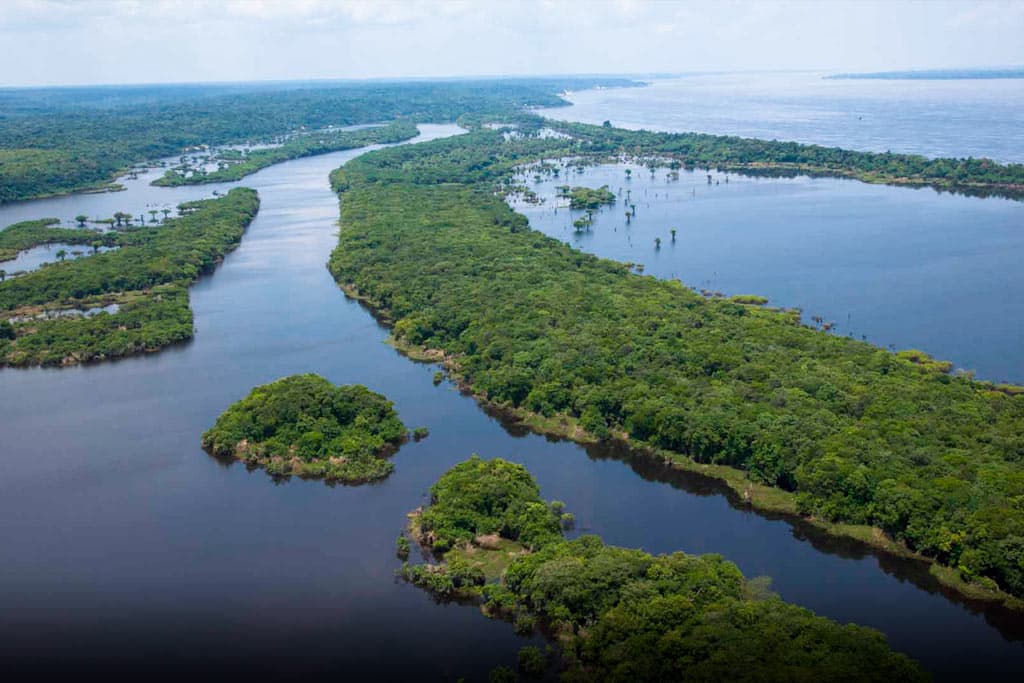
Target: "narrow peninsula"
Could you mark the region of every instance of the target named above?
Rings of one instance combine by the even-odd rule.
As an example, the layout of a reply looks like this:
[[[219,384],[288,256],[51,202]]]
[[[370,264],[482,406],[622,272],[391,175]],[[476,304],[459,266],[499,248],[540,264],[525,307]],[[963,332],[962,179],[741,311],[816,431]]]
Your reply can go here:
[[[366,154],[333,173],[334,188],[342,193],[340,242],[328,265],[342,289],[368,303],[391,328],[396,345],[411,355],[445,363],[450,375],[482,401],[518,417],[535,430],[584,441],[619,440],[666,463],[723,479],[752,507],[803,517],[835,534],[852,536],[890,552],[932,558],[935,578],[974,597],[1024,606],[1024,507],[1024,392],[1018,387],[978,381],[918,352],[899,353],[806,327],[791,315],[752,303],[704,297],[678,282],[637,275],[625,264],[593,257],[536,232],[501,199],[521,165],[594,148],[594,155],[662,153],[674,138],[590,127],[580,139],[525,137],[509,140],[486,129],[456,138]]]
[[[418,129],[412,121],[400,120],[386,125],[369,127],[357,130],[334,130],[316,131],[294,134],[279,146],[243,151],[232,149],[210,156],[210,163],[217,165],[214,170],[208,170],[202,165],[194,165],[186,160],[190,157],[183,156],[181,164],[168,170],[151,184],[158,186],[175,186],[227,182],[240,179],[271,165],[304,157],[357,148],[375,144],[388,144],[406,141],[418,135]]]

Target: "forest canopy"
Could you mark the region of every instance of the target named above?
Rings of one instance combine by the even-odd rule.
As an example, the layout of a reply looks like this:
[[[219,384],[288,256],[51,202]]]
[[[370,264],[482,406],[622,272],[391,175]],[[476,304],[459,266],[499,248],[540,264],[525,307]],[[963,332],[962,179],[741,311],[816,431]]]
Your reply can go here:
[[[536,482],[524,467],[499,459],[487,461],[475,456],[447,471],[431,489],[431,505],[413,519],[412,532],[432,550],[441,554],[441,564],[405,565],[404,574],[411,581],[438,594],[481,600],[486,614],[514,619],[519,629],[529,632],[538,618],[557,640],[565,669],[562,681],[795,681],[921,681],[929,678],[915,662],[891,650],[881,632],[854,625],[841,625],[783,601],[763,588],[763,583],[748,581],[735,565],[718,555],[691,556],[681,552],[655,556],[642,551],[606,545],[595,535],[566,541],[559,532],[557,512],[562,505],[541,500]],[[489,562],[501,563],[499,580],[488,582],[481,567]],[[499,534],[505,541],[526,544],[517,552],[482,533]]]
[[[253,467],[261,467],[269,474],[279,477],[294,475],[352,484],[384,479],[394,470],[394,464],[382,458],[397,448],[408,434],[389,400],[361,385],[336,386],[315,373],[289,376],[256,388],[246,397],[230,406],[202,437],[202,446],[215,456],[236,458]]]
[[[395,82],[360,82],[143,86],[112,89],[100,87],[0,89],[0,203],[84,189],[105,187],[119,174],[135,164],[177,154],[189,147],[247,142],[311,129],[383,122],[404,118],[414,122],[453,122],[460,116],[482,112],[517,112],[526,106],[559,106],[567,104],[556,93],[599,85],[633,85],[627,78],[560,78]]]
[[[730,466],[751,479],[794,493],[795,510],[817,519],[875,526],[905,546],[955,569],[963,579],[1024,597],[1024,394],[948,372],[949,366],[916,353],[894,354],[870,344],[810,329],[787,314],[734,301],[707,299],[678,283],[632,274],[625,265],[587,255],[534,231],[500,199],[517,165],[562,153],[577,143],[547,139],[504,140],[499,133],[480,131],[456,138],[366,154],[331,175],[343,198],[340,241],[328,264],[338,283],[370,303],[391,325],[398,346],[443,350],[451,370],[479,399],[509,408],[579,438],[623,438],[637,446],[659,449],[665,458]],[[593,132],[599,150],[614,146]]]
[[[92,254],[67,262],[48,264],[33,272],[0,282],[0,312],[14,319],[13,338],[0,339],[0,365],[65,364],[114,358],[157,349],[192,337],[194,327],[186,288],[201,274],[210,271],[237,245],[259,207],[256,191],[237,187],[223,197],[182,204],[182,216],[169,219],[163,224],[103,234],[103,242],[120,248],[110,252]],[[46,311],[87,311],[116,304],[119,310],[74,317],[47,317]],[[29,243],[46,237],[53,228],[32,224],[27,228],[17,227],[16,235],[26,231]],[[60,230],[60,234],[73,233],[96,240],[95,232],[84,230]]]
[[[251,150],[237,157],[215,156],[213,160],[219,165],[213,172],[183,164],[169,170],[151,184],[159,186],[175,186],[235,181],[270,165],[308,156],[363,147],[373,144],[392,144],[410,139],[419,134],[416,125],[408,121],[396,121],[389,124],[351,131],[318,131],[290,136],[281,146]]]

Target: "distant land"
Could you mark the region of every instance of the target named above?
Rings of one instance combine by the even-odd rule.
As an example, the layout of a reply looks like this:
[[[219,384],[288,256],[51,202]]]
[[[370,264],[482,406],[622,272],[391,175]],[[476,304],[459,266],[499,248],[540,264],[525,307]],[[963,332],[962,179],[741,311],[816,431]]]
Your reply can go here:
[[[918,70],[837,74],[825,76],[824,79],[870,79],[893,80],[948,80],[971,79],[1017,79],[1024,78],[1024,67],[1012,67],[1008,68]]]

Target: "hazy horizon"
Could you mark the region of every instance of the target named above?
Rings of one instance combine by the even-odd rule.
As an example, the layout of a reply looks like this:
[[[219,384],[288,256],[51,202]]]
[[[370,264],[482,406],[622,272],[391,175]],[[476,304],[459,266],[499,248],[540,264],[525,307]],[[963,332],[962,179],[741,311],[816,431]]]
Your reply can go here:
[[[631,76],[701,72],[772,71],[854,72],[1015,67],[1024,63],[1024,2],[811,2],[774,0],[770,2],[648,2],[629,0],[583,3],[574,0],[466,1],[409,0],[405,2],[233,0],[212,3],[202,0],[112,0],[105,2],[58,0],[12,0],[0,6],[0,38],[10,55],[32,56],[0,63],[0,87],[245,83],[284,81],[393,80],[588,75]]]

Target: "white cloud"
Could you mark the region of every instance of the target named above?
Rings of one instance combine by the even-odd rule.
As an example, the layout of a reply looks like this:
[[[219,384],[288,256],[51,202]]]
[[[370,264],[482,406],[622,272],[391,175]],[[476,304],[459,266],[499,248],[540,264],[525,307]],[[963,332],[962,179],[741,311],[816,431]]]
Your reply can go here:
[[[0,0],[0,40],[7,58],[0,62],[0,84],[18,84],[423,76],[586,72],[590,73],[787,68],[876,69],[1024,63],[1024,2],[884,2],[862,1],[804,2],[799,0],[650,2],[641,0],[454,0],[447,2],[424,0],[219,0]]]

